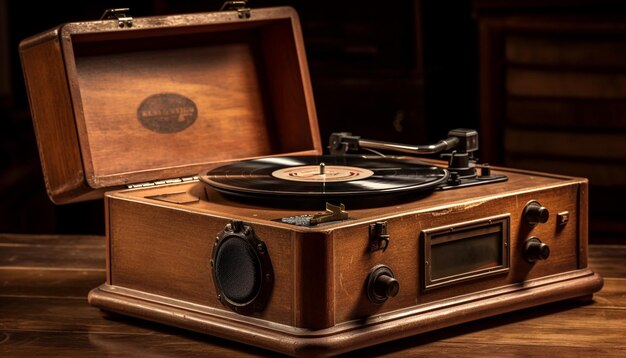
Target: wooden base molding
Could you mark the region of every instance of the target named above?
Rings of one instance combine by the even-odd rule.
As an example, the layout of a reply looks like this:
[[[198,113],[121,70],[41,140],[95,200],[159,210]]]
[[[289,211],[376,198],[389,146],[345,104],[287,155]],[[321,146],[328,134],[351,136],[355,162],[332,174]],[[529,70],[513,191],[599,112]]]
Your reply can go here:
[[[402,338],[486,317],[560,300],[588,296],[602,287],[604,279],[587,268],[525,282],[434,302],[363,319],[343,323],[331,328],[317,330],[301,329],[214,309],[204,306],[105,284],[91,291],[89,295],[89,303],[102,309],[162,323],[241,342],[293,356],[330,356],[388,341]]]

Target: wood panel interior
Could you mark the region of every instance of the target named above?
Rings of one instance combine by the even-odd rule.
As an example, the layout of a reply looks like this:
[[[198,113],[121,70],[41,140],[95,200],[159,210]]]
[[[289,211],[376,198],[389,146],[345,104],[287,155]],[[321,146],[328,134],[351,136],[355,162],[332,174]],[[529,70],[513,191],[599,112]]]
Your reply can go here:
[[[166,33],[157,29],[128,32],[122,37],[117,34],[76,34],[72,36],[77,86],[74,94],[77,122],[88,178],[93,177],[97,188],[109,178],[124,182],[120,174],[187,166],[226,160],[315,150],[315,146],[306,105],[306,98],[291,18],[254,23],[201,26]],[[194,103],[197,109],[195,121],[182,130],[169,133],[160,133],[146,128],[138,118],[145,109],[142,104],[146,99],[159,94],[182,96]],[[177,106],[162,101],[165,110],[177,110]],[[72,66],[67,66],[72,79]]]
[[[80,191],[83,175],[81,157],[78,150],[67,150],[66,144],[73,148],[78,148],[78,141],[77,134],[73,127],[74,116],[71,109],[71,101],[65,87],[65,76],[63,59],[58,55],[61,51],[58,43],[49,42],[40,46],[22,47],[22,64],[24,69],[26,86],[29,90],[29,94],[33,124],[38,141],[39,155],[43,171],[46,175],[45,179],[46,189],[51,199],[57,203],[65,201]],[[41,58],[46,58],[47,66],[41,66]],[[47,83],[47,88],[41,88],[41,83]],[[46,143],[55,143],[47,146]],[[61,162],[65,165],[56,165]]]

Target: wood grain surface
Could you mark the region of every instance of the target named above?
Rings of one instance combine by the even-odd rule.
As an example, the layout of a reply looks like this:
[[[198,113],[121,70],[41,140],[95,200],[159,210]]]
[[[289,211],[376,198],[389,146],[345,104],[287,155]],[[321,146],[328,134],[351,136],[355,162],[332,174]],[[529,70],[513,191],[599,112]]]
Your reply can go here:
[[[250,18],[240,19],[235,12],[218,12],[133,19],[132,31],[121,30],[114,21],[92,21],[69,23],[21,41],[20,52],[48,194],[56,204],[101,197],[103,188],[121,187],[126,184],[197,175],[210,164],[229,160],[281,154],[320,154],[322,149],[305,51],[298,16],[291,7],[254,9]]]
[[[226,197],[216,198],[207,189],[208,200],[204,200],[201,184],[195,182],[110,192],[106,197],[111,255],[111,277],[108,284],[162,297],[172,298],[219,310],[219,318],[229,313],[220,301],[213,285],[210,266],[211,234],[219,233],[231,218],[242,220],[253,226],[257,235],[266,241],[275,273],[274,292],[265,309],[252,317],[306,329],[338,328],[338,324],[406,309],[413,306],[568,272],[586,267],[586,247],[582,245],[578,248],[578,234],[586,242],[585,204],[578,205],[579,200],[586,200],[585,180],[494,168],[494,173],[508,175],[507,182],[489,184],[489,191],[480,186],[457,190],[439,191],[413,201],[387,201],[387,207],[353,208],[351,202],[345,203],[351,219],[313,227],[301,227],[283,223],[275,219],[310,213],[298,208],[269,208],[255,202],[242,204]],[[458,229],[469,222],[510,213],[510,252],[522,253],[525,239],[531,234],[522,217],[523,206],[531,200],[538,200],[553,213],[569,211],[571,223],[558,228],[555,220],[532,229],[532,235],[541,238],[551,247],[550,261],[531,265],[518,254],[512,255],[510,269],[495,275],[422,292],[420,284],[426,270],[415,265],[420,261],[419,235],[422,228],[439,228],[453,225]],[[373,305],[367,298],[364,280],[376,264],[387,264],[403,287],[397,296],[382,305]],[[391,240],[387,251],[370,253],[368,237],[369,224],[386,220]],[[136,316],[210,333],[202,327],[190,328],[186,320],[179,322],[168,321],[172,317],[188,317],[184,313],[157,318],[160,308]],[[498,312],[495,306],[505,300],[494,300],[490,313],[516,310],[547,301],[535,299],[519,299],[515,305],[510,301]],[[114,304],[125,300],[125,296],[112,299],[93,298],[93,304],[104,309],[130,314]],[[202,199],[177,203],[155,200],[154,196],[181,193]],[[362,341],[371,344],[400,337],[376,333],[368,329],[372,337]],[[457,320],[446,325],[477,319],[464,314],[457,308],[449,310]],[[388,333],[417,334],[407,328],[400,330],[393,324]],[[552,293],[565,292],[567,284],[552,285]],[[579,288],[576,295],[562,296],[550,301],[593,293]],[[422,331],[435,329],[444,326],[427,323]],[[350,330],[349,337],[354,340],[358,333]],[[241,335],[250,336],[250,329],[243,329]],[[285,343],[281,352],[293,345]],[[475,315],[478,306],[468,310]],[[276,347],[280,343],[274,342],[266,347]],[[353,342],[350,347],[364,347]]]
[[[120,316],[107,316],[87,304],[87,292],[105,281],[105,237],[89,236],[41,236],[0,234],[0,356],[19,357],[148,356],[152,357],[203,356],[247,357],[276,356],[274,353],[237,343],[144,321]],[[605,277],[605,287],[588,303],[568,301],[555,303],[480,320],[376,346],[352,353],[364,357],[447,356],[483,357],[488,356],[600,356],[617,357],[626,355],[626,246],[590,246],[589,259],[591,268]]]

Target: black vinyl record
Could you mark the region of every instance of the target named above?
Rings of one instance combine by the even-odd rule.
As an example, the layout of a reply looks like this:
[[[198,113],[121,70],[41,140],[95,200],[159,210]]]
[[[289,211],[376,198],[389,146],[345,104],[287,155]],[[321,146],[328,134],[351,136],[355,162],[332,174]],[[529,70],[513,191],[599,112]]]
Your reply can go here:
[[[235,162],[211,169],[205,174],[200,176],[201,181],[219,192],[231,195],[260,199],[281,199],[304,200],[308,198],[321,199],[348,199],[352,197],[365,198],[382,195],[399,195],[417,192],[430,192],[448,179],[448,170],[413,160],[408,160],[385,157],[341,156],[278,156]]]

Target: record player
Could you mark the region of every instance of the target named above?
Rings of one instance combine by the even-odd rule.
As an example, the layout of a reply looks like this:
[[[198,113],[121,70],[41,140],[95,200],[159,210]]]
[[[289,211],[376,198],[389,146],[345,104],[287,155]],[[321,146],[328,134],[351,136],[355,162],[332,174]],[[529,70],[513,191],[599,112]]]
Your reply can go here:
[[[478,165],[472,157],[478,147],[478,132],[467,129],[452,130],[446,139],[432,145],[405,145],[368,140],[346,133],[334,133],[325,144],[320,137],[299,22],[292,8],[250,9],[237,4],[220,12],[132,19],[123,9],[111,10],[102,20],[66,24],[21,42],[20,51],[47,189],[53,202],[64,203],[104,196],[107,250],[106,283],[89,293],[89,303],[101,309],[181,327],[296,356],[320,356],[336,354],[485,317],[558,300],[589,297],[602,287],[602,279],[587,267],[587,207],[588,187],[586,179]],[[445,160],[417,158],[422,153],[443,153]],[[405,156],[389,155],[389,150],[405,152]]]

